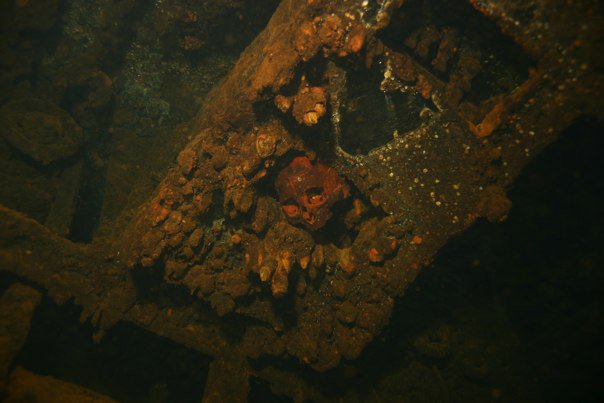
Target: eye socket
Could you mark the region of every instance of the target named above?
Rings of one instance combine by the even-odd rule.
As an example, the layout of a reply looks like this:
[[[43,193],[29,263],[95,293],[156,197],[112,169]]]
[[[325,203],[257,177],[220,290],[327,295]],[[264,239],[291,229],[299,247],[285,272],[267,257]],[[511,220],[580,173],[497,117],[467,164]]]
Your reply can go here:
[[[300,211],[299,207],[297,205],[293,204],[286,204],[282,206],[282,208],[283,212],[289,217],[295,217],[299,215]]]
[[[307,191],[306,193],[307,199],[309,204],[316,206],[322,205],[326,202],[326,198],[324,194],[323,188],[317,187],[316,188],[312,188]]]

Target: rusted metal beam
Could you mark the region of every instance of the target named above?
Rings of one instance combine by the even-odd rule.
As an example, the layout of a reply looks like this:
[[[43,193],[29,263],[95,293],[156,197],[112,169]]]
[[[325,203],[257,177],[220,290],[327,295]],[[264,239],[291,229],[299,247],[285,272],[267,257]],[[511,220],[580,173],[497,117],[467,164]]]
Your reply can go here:
[[[474,7],[499,26],[534,62],[522,81],[505,93],[491,94],[479,101],[467,100],[474,76],[485,68],[472,57],[472,44],[459,43],[459,62],[446,73],[439,71],[451,51],[443,42],[456,41],[449,26],[436,27],[439,34],[415,32],[400,50],[385,45],[379,31],[407,13],[402,1],[385,1],[372,8],[361,1],[330,2],[284,0],[263,32],[243,53],[230,74],[211,92],[199,114],[192,138],[151,199],[139,209],[122,238],[86,246],[72,244],[19,213],[0,207],[0,261],[3,269],[37,282],[59,303],[72,298],[84,308],[82,319],[91,318],[99,336],[118,321],[124,319],[216,358],[207,388],[207,399],[221,394],[218,379],[235,366],[228,357],[235,355],[241,362],[266,357],[293,357],[319,371],[337,366],[342,358],[354,360],[387,323],[394,303],[450,237],[466,229],[481,216],[493,221],[504,219],[511,205],[504,193],[524,167],[576,118],[586,113],[601,117],[602,77],[590,55],[598,49],[597,22],[582,24],[577,16],[595,12],[597,2],[575,7],[561,3],[546,9],[536,1],[525,26],[506,2],[471,2]],[[363,154],[341,148],[341,122],[353,71],[371,72],[379,62],[385,65],[375,91],[382,96],[401,94],[418,97],[426,103],[418,128],[402,133],[392,132],[393,138]],[[319,176],[313,189],[299,189],[305,201],[275,198],[275,179],[295,156],[330,165],[352,190],[346,199],[330,212],[329,232],[321,232],[316,225],[296,226],[294,205],[319,209],[334,187]],[[237,393],[247,394],[249,374],[278,380],[271,371],[251,369],[239,378]],[[439,41],[442,52],[431,61],[422,56],[421,40]],[[462,1],[452,7],[471,7]]]

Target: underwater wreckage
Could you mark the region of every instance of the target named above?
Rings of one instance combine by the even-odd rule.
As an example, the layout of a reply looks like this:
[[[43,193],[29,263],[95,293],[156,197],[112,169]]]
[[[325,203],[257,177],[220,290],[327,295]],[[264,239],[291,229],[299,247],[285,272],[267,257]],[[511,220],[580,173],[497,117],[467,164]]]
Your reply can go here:
[[[242,53],[228,74],[209,92],[187,133],[178,133],[182,145],[175,162],[141,206],[124,213],[104,233],[84,244],[66,239],[68,225],[45,225],[12,208],[0,206],[0,268],[29,284],[12,292],[30,297],[35,308],[43,292],[60,304],[72,300],[83,309],[80,320],[93,323],[96,339],[123,320],[213,357],[203,401],[218,401],[227,393],[235,400],[246,400],[250,375],[266,380],[295,397],[322,399],[312,387],[271,363],[288,357],[319,372],[334,368],[343,360],[354,360],[388,323],[395,302],[452,236],[465,230],[480,217],[495,222],[505,219],[511,204],[505,193],[523,168],[579,116],[601,116],[602,77],[591,58],[599,45],[596,24],[585,24],[585,15],[596,15],[597,2],[546,4],[540,1],[362,1],[282,0],[265,28]],[[71,155],[81,135],[70,116],[48,101],[11,102],[2,111],[5,141],[42,164]],[[26,142],[20,128],[32,115],[40,116],[57,151]],[[448,16],[462,13],[471,23],[459,28]],[[100,71],[85,80],[107,83],[108,78]],[[30,321],[32,310],[15,320]],[[77,134],[62,136],[65,127]],[[268,365],[251,365],[262,358]],[[6,354],[15,354],[22,343]]]

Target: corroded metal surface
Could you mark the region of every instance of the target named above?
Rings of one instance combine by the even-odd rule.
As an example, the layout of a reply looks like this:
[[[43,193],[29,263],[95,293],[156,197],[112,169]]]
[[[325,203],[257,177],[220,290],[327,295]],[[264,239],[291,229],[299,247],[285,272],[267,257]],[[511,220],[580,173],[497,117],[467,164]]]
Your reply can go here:
[[[83,247],[59,238],[40,225],[8,209],[2,209],[0,260],[5,268],[41,284],[60,302],[72,297],[84,307],[83,318],[91,317],[99,336],[119,320],[127,320],[217,358],[216,374],[239,363],[251,374],[277,382],[296,382],[276,370],[247,368],[246,360],[293,358],[319,371],[336,367],[342,359],[354,360],[387,324],[395,301],[448,240],[481,217],[496,221],[504,219],[511,205],[504,192],[525,165],[577,117],[588,113],[601,117],[602,76],[596,72],[603,64],[597,59],[599,4],[585,1],[579,5],[500,1],[426,1],[340,2],[283,0],[263,33],[245,50],[229,75],[211,92],[197,116],[192,137],[149,201],[139,208],[121,236]],[[317,202],[330,195],[330,188],[345,189],[339,197],[334,197],[320,225],[306,225],[292,219],[291,199],[275,182],[294,160],[308,167],[321,166],[346,182],[337,186],[314,185],[292,192]],[[374,131],[364,123],[379,120]],[[298,173],[287,179],[290,187],[296,182]],[[314,390],[306,384],[306,396],[313,396]],[[585,14],[593,18],[588,24],[580,20]],[[221,386],[209,385],[207,390],[214,392]]]

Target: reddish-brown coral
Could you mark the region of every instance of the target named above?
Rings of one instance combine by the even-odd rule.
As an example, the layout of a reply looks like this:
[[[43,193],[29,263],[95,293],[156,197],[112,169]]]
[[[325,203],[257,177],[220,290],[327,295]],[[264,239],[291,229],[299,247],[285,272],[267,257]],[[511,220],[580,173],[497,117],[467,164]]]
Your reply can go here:
[[[276,181],[276,187],[282,207],[284,213],[292,223],[301,224],[309,229],[314,230],[321,228],[332,216],[331,207],[337,202],[347,197],[349,193],[349,189],[342,178],[331,168],[319,162],[314,164],[306,157],[297,157],[285,168],[279,174]]]

